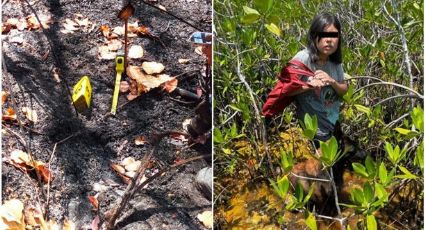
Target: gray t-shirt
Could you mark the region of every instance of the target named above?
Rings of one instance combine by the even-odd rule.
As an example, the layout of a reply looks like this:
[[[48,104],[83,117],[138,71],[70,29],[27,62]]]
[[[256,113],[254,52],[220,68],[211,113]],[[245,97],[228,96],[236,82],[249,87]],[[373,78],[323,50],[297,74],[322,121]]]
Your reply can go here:
[[[299,94],[295,96],[295,101],[297,109],[297,118],[303,120],[306,113],[317,116],[318,120],[318,131],[315,138],[324,141],[330,138],[334,129],[334,125],[338,119],[341,103],[341,97],[339,97],[334,89],[330,86],[324,86],[320,91],[312,90]],[[341,64],[335,64],[329,60],[322,67],[311,61],[308,50],[304,49],[296,54],[293,59],[299,60],[312,70],[312,71],[321,70],[325,72],[339,83],[343,82],[343,70]]]

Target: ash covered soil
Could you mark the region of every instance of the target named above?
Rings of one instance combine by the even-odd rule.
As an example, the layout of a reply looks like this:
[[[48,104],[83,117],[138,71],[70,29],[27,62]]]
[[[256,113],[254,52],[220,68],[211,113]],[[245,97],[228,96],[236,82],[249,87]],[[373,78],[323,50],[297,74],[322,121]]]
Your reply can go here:
[[[3,0],[2,22],[12,18],[23,18],[34,13],[51,16],[53,20],[48,29],[25,30],[14,30],[2,35],[2,54],[3,61],[2,90],[10,94],[2,109],[10,107],[16,111],[18,121],[3,121],[2,146],[2,200],[17,198],[25,203],[26,207],[39,205],[46,209],[47,217],[61,223],[66,218],[75,223],[77,229],[89,229],[94,218],[113,208],[127,186],[111,167],[111,163],[118,163],[130,156],[139,160],[152,149],[152,144],[136,145],[134,140],[138,136],[147,137],[168,130],[184,131],[182,124],[185,120],[195,117],[196,102],[156,88],[131,101],[127,101],[126,94],[120,94],[117,116],[109,116],[115,79],[115,60],[101,60],[98,56],[98,48],[106,42],[99,29],[101,25],[121,26],[125,23],[116,17],[123,6],[121,1],[100,0],[29,1]],[[198,170],[212,165],[210,159],[201,159],[172,170],[152,182],[132,198],[118,219],[116,229],[205,229],[196,216],[206,210],[211,210],[212,202],[196,188],[195,179]],[[142,60],[162,63],[165,67],[164,73],[177,77],[180,88],[195,92],[204,73],[205,57],[196,53],[195,48],[189,41],[189,37],[196,29],[139,1],[132,1],[135,11],[129,22],[137,21],[148,28],[151,33],[159,37],[161,41],[143,36],[131,38],[130,43],[143,46],[144,52],[143,59],[131,59],[130,65],[141,66]],[[211,32],[211,6],[207,0],[158,0],[151,3],[165,7],[167,11],[184,19],[204,31]],[[211,141],[201,144],[176,143],[166,137],[154,154],[150,171],[155,171],[182,159],[211,153]],[[6,161],[12,150],[30,151],[37,160],[49,163],[54,177],[50,185],[44,184],[40,186],[36,177],[17,168]],[[89,75],[93,90],[91,110],[87,113],[76,115],[68,91],[83,75]],[[91,31],[79,30],[66,34],[60,32],[66,19],[73,19],[77,13],[96,25]],[[38,122],[30,122],[20,111],[24,106],[35,110],[38,116]],[[97,194],[100,205],[99,212],[94,211],[88,197]],[[55,66],[59,70],[60,84],[52,77]],[[189,63],[181,64],[177,59],[190,59]],[[24,42],[13,42],[14,37],[22,37]],[[47,190],[49,190],[49,203],[47,204]],[[69,89],[64,85],[65,81],[69,83]]]

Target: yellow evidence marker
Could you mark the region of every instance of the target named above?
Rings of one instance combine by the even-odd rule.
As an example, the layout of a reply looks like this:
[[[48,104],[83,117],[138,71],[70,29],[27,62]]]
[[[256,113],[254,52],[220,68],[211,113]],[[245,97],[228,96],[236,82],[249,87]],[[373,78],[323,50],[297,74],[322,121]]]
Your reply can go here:
[[[90,107],[92,94],[92,88],[90,82],[90,80],[88,76],[83,76],[77,83],[74,87],[73,89],[72,100],[74,104],[74,105],[78,112],[83,112]]]
[[[119,91],[122,73],[124,72],[124,56],[117,56],[115,60],[116,62],[116,74],[115,85],[113,95],[112,103],[111,114],[115,115],[116,113],[117,105],[118,101]]]

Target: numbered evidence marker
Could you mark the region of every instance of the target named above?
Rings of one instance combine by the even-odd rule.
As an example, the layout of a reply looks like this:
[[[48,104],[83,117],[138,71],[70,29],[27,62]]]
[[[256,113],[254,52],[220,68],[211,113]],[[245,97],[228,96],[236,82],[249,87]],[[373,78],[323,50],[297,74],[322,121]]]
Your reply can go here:
[[[115,60],[116,60],[116,74],[115,85],[113,95],[112,106],[111,110],[111,114],[115,115],[118,101],[119,91],[122,73],[124,72],[124,57],[122,56],[117,56]]]
[[[73,89],[72,100],[74,104],[74,105],[78,112],[83,112],[90,107],[91,102],[92,90],[89,77],[87,76],[83,76],[77,83],[74,87]]]

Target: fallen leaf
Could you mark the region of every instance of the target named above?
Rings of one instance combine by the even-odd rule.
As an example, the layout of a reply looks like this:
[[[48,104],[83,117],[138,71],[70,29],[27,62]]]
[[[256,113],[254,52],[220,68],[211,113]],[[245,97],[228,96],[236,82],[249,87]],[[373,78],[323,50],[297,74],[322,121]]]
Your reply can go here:
[[[75,33],[73,32],[79,30],[80,29],[76,27],[80,26],[78,25],[79,24],[70,19],[66,19],[65,22],[64,24],[63,22],[64,29],[61,30],[62,33],[66,34],[71,33]]]
[[[130,86],[128,82],[126,81],[121,81],[120,84],[120,92],[123,93],[128,92],[130,88]]]
[[[169,93],[173,92],[177,87],[178,83],[178,80],[175,78],[172,79],[164,83],[163,88]]]
[[[35,167],[39,174],[43,182],[46,184],[49,182],[49,178],[50,180],[50,181],[54,179],[53,175],[44,165],[44,163],[40,163],[39,161],[36,161],[36,167]]]
[[[81,27],[85,27],[89,25],[89,21],[88,18],[80,20],[77,18],[76,17],[75,22]]]
[[[18,30],[21,31],[28,28],[28,24],[26,20],[24,19],[26,18],[21,18],[23,19],[20,19],[18,24],[16,25]]]
[[[42,26],[44,29],[48,29],[49,27],[48,23],[49,24],[53,22],[51,16],[50,16],[46,14],[38,14],[38,19],[34,16],[36,15],[30,15],[26,17],[27,25],[27,27],[29,30],[34,29],[36,30],[41,28]],[[40,22],[38,21],[39,18]]]
[[[100,30],[104,37],[109,38],[111,33],[110,27],[107,25],[101,25],[99,30]]]
[[[59,69],[56,67],[54,67],[52,71],[52,73],[54,80],[58,83],[62,82],[61,81],[59,74]]]
[[[143,145],[147,143],[147,141],[146,141],[144,136],[139,136],[135,138],[135,142],[136,146],[141,145]]]
[[[127,76],[128,76],[133,80],[130,82],[130,86],[131,94],[136,95],[136,97],[141,94],[149,91],[153,88],[159,87],[162,84],[173,79],[169,75],[163,74],[156,76],[155,76],[144,74],[140,67],[134,66],[128,66],[127,69]],[[136,94],[136,90],[137,88],[137,92]]]
[[[11,43],[21,44],[25,41],[24,40],[21,36],[16,36],[12,38],[8,41]]]
[[[136,171],[141,165],[141,161],[136,161],[134,162],[129,164],[125,166],[126,171]]]
[[[142,65],[142,69],[148,74],[150,74],[161,73],[165,68],[163,64],[155,62],[143,62]]]
[[[98,50],[98,56],[100,59],[107,60],[111,60],[115,59],[116,56],[116,52],[112,52],[110,51],[108,46],[102,45],[104,46],[100,46]]]
[[[126,167],[126,166],[135,162],[137,161],[132,157],[126,157],[128,158],[124,158],[121,162],[121,166]]]
[[[202,52],[203,48],[202,46],[197,46],[195,49],[195,53],[197,53],[197,54],[202,56],[203,54],[203,50]]]
[[[97,214],[96,216],[93,220],[91,224],[91,229],[94,230],[98,230],[99,228],[100,218]]]
[[[128,57],[134,59],[142,58],[144,53],[144,52],[142,47],[137,45],[132,45],[134,46],[131,46],[128,52]]]
[[[127,171],[125,174],[126,176],[130,178],[134,178],[134,177],[136,174],[136,172],[134,171]]]
[[[25,165],[29,164],[30,160],[30,158],[28,154],[21,150],[12,150],[10,158],[12,162],[13,160],[13,163],[20,164],[25,164]]]
[[[6,103],[8,95],[9,95],[9,93],[5,91],[1,91],[2,105],[5,103]]]
[[[158,5],[156,6],[164,11],[167,11],[165,7],[161,5]]]
[[[11,25],[6,23],[2,23],[1,30],[1,34],[8,34],[12,28],[12,27]]]
[[[125,168],[123,166],[113,163],[111,165],[112,169],[116,171],[116,172],[120,174],[124,174],[125,172]]]
[[[36,111],[31,109],[27,107],[24,107],[21,109],[24,114],[27,118],[28,120],[34,123],[36,123],[38,121],[38,117]]]
[[[128,4],[122,9],[121,10],[119,13],[118,17],[123,20],[128,20],[129,17],[133,15],[135,10],[133,6],[130,3]]]
[[[25,222],[23,212],[24,208],[24,204],[19,200],[17,199],[13,199],[11,200],[5,201],[3,205],[0,206],[0,225],[1,229],[25,229]]]
[[[112,33],[113,33],[120,36],[123,35],[124,35],[125,31],[125,30],[124,26],[116,26],[118,27],[114,27],[113,31],[112,29]]]
[[[67,219],[65,219],[64,222],[63,226],[63,230],[75,230],[76,228],[75,224],[71,221]]]
[[[15,110],[12,108],[10,107],[5,110],[5,111],[2,115],[2,120],[5,121],[14,121],[18,118],[17,117]]]
[[[99,206],[99,203],[97,199],[98,194],[94,195],[96,196],[88,196],[89,201],[93,206],[95,210],[98,210]]]
[[[188,64],[190,61],[190,59],[178,59],[178,62],[181,64]]]
[[[207,210],[202,213],[198,214],[197,217],[203,225],[207,228],[212,228],[213,226],[213,215],[212,211]]]
[[[190,123],[191,123],[191,119],[185,119],[182,124],[183,130],[187,130],[186,131],[189,129],[187,128]]]
[[[117,51],[117,50],[122,48],[123,45],[122,42],[116,39],[111,39],[113,40],[109,40],[107,43],[107,44],[109,51]]]
[[[11,18],[7,19],[7,20],[5,24],[7,24],[14,28],[16,28],[20,21],[18,20],[20,19],[14,18]]]

